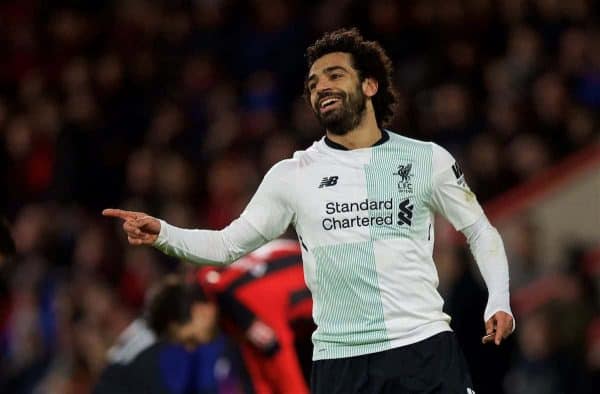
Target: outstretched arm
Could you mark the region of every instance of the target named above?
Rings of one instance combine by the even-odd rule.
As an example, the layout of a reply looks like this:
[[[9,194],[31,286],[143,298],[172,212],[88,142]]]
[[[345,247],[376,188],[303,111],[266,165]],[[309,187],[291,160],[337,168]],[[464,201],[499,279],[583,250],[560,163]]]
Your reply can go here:
[[[294,165],[289,160],[277,164],[267,173],[257,191],[241,216],[225,228],[219,231],[178,228],[145,213],[111,209],[104,210],[103,215],[123,219],[123,229],[127,235],[128,242],[133,245],[151,245],[168,255],[201,264],[219,265],[233,262],[240,257],[282,234],[293,220],[294,216]]]
[[[236,220],[223,230],[218,231],[180,228],[141,212],[134,212],[116,209],[104,209],[103,215],[123,219],[123,228],[131,245],[149,245],[153,246],[167,255],[199,264],[221,265],[229,263],[264,244],[268,241],[243,217]]]

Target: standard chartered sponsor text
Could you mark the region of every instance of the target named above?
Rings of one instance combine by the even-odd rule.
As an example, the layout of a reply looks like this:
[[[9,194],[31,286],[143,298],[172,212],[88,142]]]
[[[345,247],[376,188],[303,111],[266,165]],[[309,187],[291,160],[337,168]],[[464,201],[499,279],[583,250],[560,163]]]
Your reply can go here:
[[[331,215],[343,213],[362,212],[366,214],[349,217],[343,215],[342,217],[336,216],[329,216],[322,219],[322,226],[326,231],[356,227],[364,227],[376,225],[393,225],[393,199],[391,198],[384,200],[371,200],[367,198],[363,200],[354,202],[327,202],[325,205],[325,211],[327,215]]]

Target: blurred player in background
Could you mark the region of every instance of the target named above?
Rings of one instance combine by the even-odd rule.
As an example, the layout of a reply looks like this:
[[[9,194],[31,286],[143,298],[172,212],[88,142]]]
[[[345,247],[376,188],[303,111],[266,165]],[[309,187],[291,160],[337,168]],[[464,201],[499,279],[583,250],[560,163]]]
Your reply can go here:
[[[123,227],[131,245],[152,245],[167,254],[201,264],[223,265],[231,262],[282,234],[290,224],[294,226],[301,242],[305,277],[313,297],[315,330],[311,390],[315,393],[379,393],[474,392],[466,363],[449,325],[450,317],[442,312],[443,300],[437,291],[438,277],[432,257],[434,240],[433,225],[435,212],[441,214],[465,235],[488,288],[489,297],[484,316],[486,339],[498,345],[515,329],[509,302],[508,265],[501,237],[489,222],[451,154],[437,144],[406,138],[385,129],[393,117],[397,99],[392,83],[392,63],[378,43],[365,41],[358,31],[342,29],[325,35],[307,49],[309,72],[305,82],[306,96],[326,135],[306,150],[276,164],[267,174],[240,218],[221,231],[181,229],[143,213],[109,209],[103,214],[124,219]]]
[[[308,393],[307,377],[303,376],[303,370],[307,373],[310,365],[310,358],[303,357],[311,353],[310,333],[313,325],[311,316],[312,304],[310,293],[305,284],[302,268],[300,245],[296,241],[286,240],[276,240],[262,247],[226,268],[209,267],[199,270],[197,277],[205,292],[218,302],[226,331],[238,340],[243,360],[250,378],[252,389],[247,391],[263,394],[278,394],[289,393],[292,387],[295,394]]]
[[[150,296],[145,318],[136,320],[125,329],[108,353],[108,365],[103,372],[94,390],[94,394],[127,394],[143,393],[170,394],[191,392],[204,394],[215,393],[217,389],[217,382],[211,381],[202,387],[193,373],[192,367],[195,363],[193,351],[198,345],[207,343],[213,339],[216,333],[217,311],[216,305],[208,300],[198,285],[188,285],[175,276],[168,276]]]
[[[206,349],[194,349],[199,345],[208,343],[213,338],[218,326],[217,313],[222,321],[222,327],[238,342],[249,381],[243,384],[245,393],[275,394],[289,392],[289,387],[294,387],[294,393],[308,393],[307,382],[296,351],[297,346],[303,354],[309,354],[312,348],[310,341],[310,330],[303,329],[311,319],[311,298],[303,278],[300,247],[296,241],[277,240],[270,243],[226,268],[208,268],[200,270],[188,285],[176,277],[169,277],[151,294],[145,318],[134,321],[121,335],[108,355],[110,365],[104,372],[95,390],[95,394],[128,392],[161,393],[177,393],[192,389],[194,393],[217,392],[218,383],[199,385],[198,368],[185,368],[187,361]],[[171,344],[185,345],[188,352],[184,352]],[[173,368],[187,369],[188,373],[178,372]],[[152,379],[144,379],[144,375],[150,375]],[[214,371],[214,366],[205,369]]]

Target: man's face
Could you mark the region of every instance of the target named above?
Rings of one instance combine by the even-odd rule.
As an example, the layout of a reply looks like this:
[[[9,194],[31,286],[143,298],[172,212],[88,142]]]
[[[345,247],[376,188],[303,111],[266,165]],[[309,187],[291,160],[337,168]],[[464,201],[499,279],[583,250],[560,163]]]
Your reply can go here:
[[[357,127],[360,123],[366,108],[366,97],[363,91],[362,84],[356,71],[352,66],[351,57],[348,53],[334,52],[323,56],[315,61],[310,69],[307,84],[311,106],[321,125],[333,134],[343,135]]]
[[[192,305],[191,310],[191,316],[189,321],[179,327],[177,338],[177,341],[182,343],[187,348],[191,350],[201,344],[206,343],[212,340],[216,334],[217,330],[217,306],[211,302],[197,302]]]

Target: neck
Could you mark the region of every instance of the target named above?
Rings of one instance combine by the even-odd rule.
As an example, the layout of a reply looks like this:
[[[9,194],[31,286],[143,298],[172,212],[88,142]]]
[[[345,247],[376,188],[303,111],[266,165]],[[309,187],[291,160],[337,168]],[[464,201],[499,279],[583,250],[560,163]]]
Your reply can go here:
[[[338,135],[331,133],[327,130],[326,134],[328,139],[343,146],[349,150],[371,147],[381,139],[382,133],[378,126],[373,112],[368,110],[367,110],[363,118],[357,127],[343,135]]]

